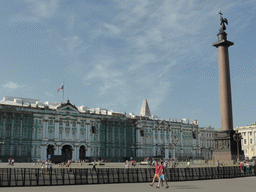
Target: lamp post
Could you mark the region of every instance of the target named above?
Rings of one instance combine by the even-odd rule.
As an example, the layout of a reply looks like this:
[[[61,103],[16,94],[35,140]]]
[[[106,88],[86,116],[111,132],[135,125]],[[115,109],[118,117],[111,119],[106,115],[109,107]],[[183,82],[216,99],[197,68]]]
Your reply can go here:
[[[240,159],[239,158],[239,143],[242,138],[242,136],[239,132],[238,134],[238,128],[233,136],[234,141],[238,142],[237,143],[237,161],[238,163]]]
[[[174,147],[174,160],[176,157],[176,146],[179,141],[179,139],[180,138],[176,137],[176,133],[172,138],[172,144]]]

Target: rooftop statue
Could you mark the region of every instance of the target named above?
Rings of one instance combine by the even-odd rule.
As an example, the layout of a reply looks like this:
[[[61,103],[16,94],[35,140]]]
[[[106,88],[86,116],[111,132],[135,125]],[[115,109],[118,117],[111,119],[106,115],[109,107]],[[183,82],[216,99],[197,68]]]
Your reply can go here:
[[[227,19],[222,17],[222,15],[221,11],[219,12],[220,16],[220,22],[221,28],[220,26],[220,31],[222,31],[226,30],[225,22],[228,26],[228,20]]]

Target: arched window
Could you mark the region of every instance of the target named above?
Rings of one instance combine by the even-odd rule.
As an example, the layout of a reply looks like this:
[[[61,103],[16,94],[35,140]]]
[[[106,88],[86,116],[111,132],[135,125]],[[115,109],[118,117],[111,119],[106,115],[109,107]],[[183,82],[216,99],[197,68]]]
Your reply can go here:
[[[65,124],[67,126],[69,126],[69,121],[66,121]]]

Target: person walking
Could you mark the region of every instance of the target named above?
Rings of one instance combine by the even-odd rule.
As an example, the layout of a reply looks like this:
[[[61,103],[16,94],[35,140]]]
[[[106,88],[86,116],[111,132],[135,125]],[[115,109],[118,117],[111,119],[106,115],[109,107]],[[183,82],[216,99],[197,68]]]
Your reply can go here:
[[[190,161],[188,159],[187,164],[187,168],[190,168]]]
[[[243,164],[241,160],[240,165],[239,163],[241,173],[243,173]]]
[[[151,188],[154,184],[156,178],[159,179],[159,166],[157,161],[154,161],[155,165],[155,172],[152,183],[150,184]]]
[[[93,170],[97,171],[96,170],[96,160],[94,160],[93,165]]]
[[[156,186],[156,188],[160,188],[160,183],[162,179],[162,183],[163,181],[166,185],[165,189],[166,188],[169,188],[169,186],[166,181],[165,174],[164,165],[163,167],[163,162],[160,162],[159,173],[159,177],[158,186]]]

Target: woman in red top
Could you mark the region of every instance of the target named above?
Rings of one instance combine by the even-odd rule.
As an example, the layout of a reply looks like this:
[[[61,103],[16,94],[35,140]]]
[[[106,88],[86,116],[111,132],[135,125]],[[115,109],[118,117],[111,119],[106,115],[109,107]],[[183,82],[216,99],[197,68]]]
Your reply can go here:
[[[153,186],[154,183],[156,178],[159,179],[159,166],[157,161],[155,161],[155,172],[153,180],[151,184],[149,185],[152,186]]]

